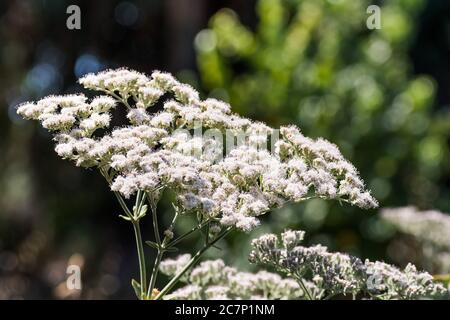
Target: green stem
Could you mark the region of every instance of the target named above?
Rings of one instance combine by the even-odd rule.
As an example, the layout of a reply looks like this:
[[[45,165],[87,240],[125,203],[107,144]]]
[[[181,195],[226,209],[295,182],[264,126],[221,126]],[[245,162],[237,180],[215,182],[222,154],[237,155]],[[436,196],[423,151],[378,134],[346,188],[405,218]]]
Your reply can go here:
[[[135,213],[139,214],[140,212],[140,207],[142,204],[142,193],[139,189],[136,196],[136,198],[135,205],[133,209],[134,209]]]
[[[129,218],[134,219],[134,217],[132,213],[127,206],[125,202],[121,196],[118,192],[114,192],[115,195],[121,207],[125,213]]]
[[[116,93],[112,91],[106,90],[106,94],[107,93],[112,96],[117,100],[122,103],[126,106],[128,110],[130,110],[132,109],[128,102],[125,98],[118,95]]]
[[[189,231],[182,235],[178,237],[174,240],[170,242],[167,246],[168,247],[172,247],[174,246],[185,238],[190,235],[196,231],[201,229],[210,222],[212,221],[212,218],[210,218],[193,228]]]
[[[298,277],[299,283],[300,284],[302,288],[305,292],[308,298],[308,300],[315,300],[312,297],[312,296],[304,283],[301,277]]]
[[[141,297],[142,300],[145,296],[147,287],[145,258],[142,239],[139,223],[135,218],[139,213],[143,203],[145,201],[145,197],[142,197],[140,193],[136,196],[136,203],[134,212],[132,213],[129,209],[119,192],[114,192],[114,196],[115,195],[120,205],[124,212],[130,219],[133,225],[134,230],[139,262],[140,275]],[[105,178],[110,186],[111,183],[111,178],[107,171],[103,169],[100,169],[101,173]]]
[[[155,199],[150,195],[148,196],[149,200],[150,207],[152,214],[153,226],[156,243],[159,245],[161,245],[161,240],[159,232],[158,218],[156,209],[157,205]]]
[[[160,300],[164,295],[168,293],[179,280],[193,265],[197,263],[205,251],[206,251],[217,242],[221,239],[225,237],[232,229],[232,227],[229,227],[217,236],[214,240],[207,244],[194,255],[191,259],[170,281],[161,291],[155,298],[155,300]]]
[[[147,297],[150,299],[152,297],[154,286],[155,288],[156,279],[158,275],[160,263],[161,263],[163,255],[164,255],[164,251],[160,250],[158,250],[158,251],[155,262],[153,268],[147,293]]]
[[[138,221],[133,221],[133,225],[135,234],[136,242],[137,249],[139,262],[140,276],[141,295],[141,299],[143,299],[144,298],[147,291],[146,269],[145,258],[142,239],[139,223]]]
[[[166,236],[165,236],[162,244],[159,232],[157,212],[156,203],[153,197],[149,196],[150,208],[152,212],[153,228],[154,228],[155,238],[158,245],[159,246],[155,262],[153,267],[149,285],[147,295],[148,298],[151,298],[152,294],[156,281],[157,276],[159,271],[159,266],[161,262],[163,255],[164,255],[163,244],[166,240]],[[174,219],[171,224],[173,224],[177,216],[176,212]]]
[[[159,268],[162,258],[165,252],[164,249],[167,248],[167,243],[169,240],[169,236],[165,235],[161,245],[161,247],[158,251],[157,255],[151,276],[150,283],[148,288],[147,297],[151,298],[152,297],[152,293],[155,286],[157,275],[158,277]],[[172,231],[179,216],[179,212],[177,208],[175,208],[175,213],[168,230]]]
[[[120,205],[124,212],[128,217],[132,219],[133,218],[133,214],[131,212],[128,208],[125,202],[119,192],[113,191],[115,192],[113,192]],[[107,181],[110,186],[111,184],[111,178],[107,171],[103,169],[100,169],[101,174],[102,174]]]

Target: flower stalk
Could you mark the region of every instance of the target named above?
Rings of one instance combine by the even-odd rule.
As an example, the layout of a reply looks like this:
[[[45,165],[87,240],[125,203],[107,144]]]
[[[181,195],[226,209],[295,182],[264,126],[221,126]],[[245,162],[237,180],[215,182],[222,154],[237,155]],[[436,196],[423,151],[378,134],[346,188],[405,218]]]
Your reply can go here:
[[[218,234],[215,239],[208,243],[203,246],[190,260],[170,281],[160,292],[155,298],[155,300],[159,300],[163,298],[178,282],[183,275],[194,265],[198,262],[202,255],[211,247],[216,243],[223,238],[232,231],[232,227],[230,227]]]

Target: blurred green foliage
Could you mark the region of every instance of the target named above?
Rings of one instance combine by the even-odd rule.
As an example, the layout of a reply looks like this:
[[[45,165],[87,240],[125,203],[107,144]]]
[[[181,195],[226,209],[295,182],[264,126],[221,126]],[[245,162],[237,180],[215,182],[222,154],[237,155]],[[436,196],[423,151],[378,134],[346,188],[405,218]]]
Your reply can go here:
[[[236,112],[276,125],[297,123],[306,135],[313,137],[324,137],[337,144],[350,161],[355,164],[382,207],[412,204],[424,208],[450,209],[449,190],[445,183],[448,179],[450,166],[447,144],[450,131],[449,112],[435,109],[436,82],[427,75],[415,76],[408,58],[408,51],[414,36],[418,16],[426,2],[421,0],[397,0],[378,2],[381,9],[381,29],[369,30],[365,23],[370,14],[366,10],[374,1],[334,0],[259,0],[256,5],[257,23],[253,26],[244,25],[237,14],[229,9],[219,10],[209,21],[209,27],[198,33],[195,40],[198,65],[203,86],[209,95],[230,101]],[[356,215],[349,215],[354,209],[314,200],[301,208],[289,208],[280,216],[270,218],[285,221],[284,227],[300,226],[315,230],[321,227],[324,233],[330,225],[335,231],[332,239],[319,237],[317,241],[334,243],[337,247],[351,249],[361,240],[359,235],[350,232],[340,236],[339,231],[351,225],[362,228],[365,237],[379,242],[387,239],[393,232],[375,217],[369,217],[363,211]]]

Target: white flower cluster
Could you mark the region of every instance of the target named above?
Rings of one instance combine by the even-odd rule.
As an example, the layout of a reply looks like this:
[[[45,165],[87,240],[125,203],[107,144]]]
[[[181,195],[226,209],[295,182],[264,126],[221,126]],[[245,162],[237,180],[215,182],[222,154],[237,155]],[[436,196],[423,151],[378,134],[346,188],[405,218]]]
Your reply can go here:
[[[411,206],[409,207],[394,208],[382,209],[382,215],[383,219],[394,225],[396,229],[406,234],[411,235],[420,241],[430,243],[438,247],[450,249],[450,215],[448,214],[433,210],[425,211],[420,211],[416,208]]]
[[[281,127],[279,140],[274,143],[275,147],[271,153],[267,149],[268,142],[274,135],[274,130],[262,123],[256,123],[232,113],[228,104],[214,99],[201,100],[197,91],[188,85],[179,82],[169,74],[156,71],[149,76],[126,69],[117,69],[84,76],[79,82],[86,88],[107,93],[90,101],[83,95],[53,96],[45,98],[35,103],[29,102],[19,106],[17,112],[25,118],[39,120],[45,128],[55,133],[56,151],[61,157],[75,162],[77,166],[97,167],[111,176],[111,189],[129,198],[139,190],[147,192],[156,192],[166,188],[174,190],[184,211],[195,211],[209,218],[214,218],[226,226],[234,226],[243,230],[251,230],[259,223],[258,216],[288,201],[301,201],[312,196],[345,201],[363,208],[373,208],[377,206],[377,202],[364,187],[356,169],[342,155],[336,146],[322,139],[314,140],[307,138],[295,126]],[[127,108],[128,126],[108,128],[112,119],[112,110],[119,103]],[[228,153],[224,152],[224,145],[220,139],[225,136],[242,142]],[[163,97],[170,97],[162,105],[162,110],[158,112],[148,111]],[[196,138],[190,132],[199,128],[210,133]]]
[[[431,275],[425,272],[418,272],[415,266],[410,264],[403,270],[382,262],[362,261],[358,258],[345,254],[328,252],[326,247],[319,245],[308,247],[298,245],[303,238],[303,232],[297,231],[287,231],[281,235],[281,241],[275,234],[268,234],[252,241],[253,250],[250,255],[250,262],[269,266],[298,280],[309,279],[318,287],[323,290],[317,298],[323,298],[327,296],[344,295],[350,294],[354,296],[377,299],[412,299],[428,297],[439,297],[449,292],[441,285],[434,283]]]
[[[408,207],[393,208],[383,209],[381,215],[383,219],[392,225],[400,232],[414,237],[422,247],[423,263],[427,269],[442,273],[446,273],[450,272],[450,215],[433,210],[425,211],[420,211],[414,207],[410,206]]]
[[[205,299],[219,300],[238,299],[301,299],[305,297],[305,293],[294,279],[286,278],[284,279],[277,274],[264,271],[260,271],[254,274],[247,272],[239,272],[234,268],[226,266],[221,259],[202,262],[189,273],[183,280],[186,285],[165,296],[165,299],[175,300],[180,299],[196,300]],[[169,259],[162,262],[160,266],[160,271],[169,276],[172,276],[186,265],[189,255],[183,255],[175,259]],[[315,287],[312,283],[308,283],[309,290],[314,291]]]
[[[183,254],[178,256],[174,259],[169,259],[169,258],[162,261],[161,262],[159,268],[162,273],[166,275],[174,276],[175,275],[180,271],[181,271],[184,266],[188,264],[189,260],[191,259],[191,255],[189,254]],[[187,274],[185,274],[182,279],[182,280],[186,281],[188,278],[187,279]]]

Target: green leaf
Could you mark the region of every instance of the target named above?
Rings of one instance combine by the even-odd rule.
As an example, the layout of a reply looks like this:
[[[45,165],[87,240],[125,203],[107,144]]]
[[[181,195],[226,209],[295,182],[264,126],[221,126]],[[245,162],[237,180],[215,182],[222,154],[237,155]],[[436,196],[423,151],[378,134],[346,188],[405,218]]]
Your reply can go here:
[[[133,206],[133,215],[135,220],[137,221],[145,216],[147,212],[148,207],[147,205],[143,205],[140,210],[141,211],[137,212],[137,207],[135,206]]]
[[[136,280],[132,279],[131,284],[133,288],[138,299],[141,299],[141,286]]]
[[[160,247],[156,242],[150,241],[145,241],[145,243],[149,246],[158,250],[160,249]]]
[[[132,219],[130,217],[122,215],[119,215],[119,217],[127,221],[132,221]]]

